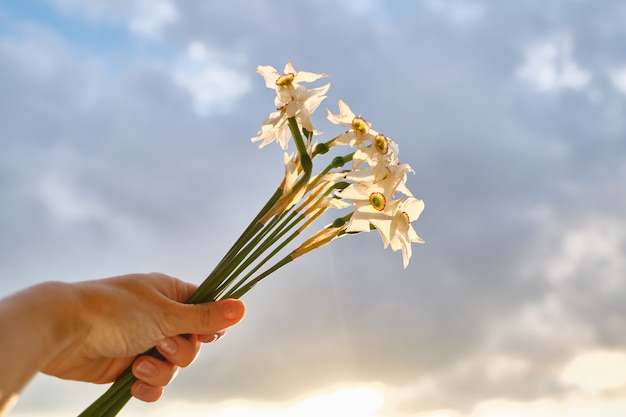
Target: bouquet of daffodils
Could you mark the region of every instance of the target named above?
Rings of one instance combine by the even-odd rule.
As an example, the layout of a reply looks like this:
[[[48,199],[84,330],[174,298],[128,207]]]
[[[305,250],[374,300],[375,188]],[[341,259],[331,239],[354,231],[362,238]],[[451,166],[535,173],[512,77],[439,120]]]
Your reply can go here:
[[[340,237],[375,230],[379,232],[385,248],[389,247],[394,251],[401,250],[405,269],[411,256],[411,242],[423,243],[410,223],[418,218],[424,207],[423,201],[414,197],[406,185],[407,174],[413,172],[412,168],[398,159],[399,148],[396,142],[371,128],[371,124],[361,116],[357,116],[345,102],[338,101],[339,114],[328,111],[328,120],[333,124],[345,127],[345,131],[325,142],[318,142],[315,138],[321,134],[312,124],[311,116],[325,98],[330,84],[308,89],[301,84],[318,81],[327,75],[295,70],[289,61],[281,74],[271,66],[259,66],[256,71],[264,78],[266,86],[276,91],[275,108],[252,141],[260,143],[260,148],[276,141],[284,151],[285,174],[279,187],[212,272],[191,297],[187,303],[201,303],[227,298],[239,298],[267,276],[295,259]],[[128,368],[106,392],[79,416],[116,416],[131,397],[130,388],[135,379]],[[328,210],[337,210],[338,214],[334,221],[308,234],[297,247],[294,240],[312,226],[319,217]],[[313,174],[313,160],[333,150],[347,148],[346,154],[327,159],[327,165]],[[288,152],[291,141],[295,146],[295,152]],[[159,353],[154,348],[149,354],[159,357]]]

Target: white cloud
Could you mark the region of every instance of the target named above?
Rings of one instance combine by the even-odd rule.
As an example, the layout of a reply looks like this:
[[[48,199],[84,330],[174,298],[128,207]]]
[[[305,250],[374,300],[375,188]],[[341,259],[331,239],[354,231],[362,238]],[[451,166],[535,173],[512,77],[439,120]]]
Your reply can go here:
[[[611,82],[614,88],[621,93],[626,95],[626,66],[618,68],[614,68],[608,71],[608,75]]]
[[[56,173],[51,173],[42,177],[37,188],[37,195],[39,199],[50,212],[58,219],[65,222],[85,221],[105,218],[107,211],[103,205],[98,201],[96,197],[85,190],[80,189],[68,179]]]
[[[408,315],[402,314],[400,317],[408,317],[407,321],[417,318],[417,325],[414,334],[403,331],[402,336],[398,340],[390,338],[391,345],[407,343],[406,350],[414,353],[406,362],[407,372],[415,372],[417,378],[419,367],[415,365],[429,355],[422,350],[426,344],[434,351],[438,349],[450,355],[450,363],[463,362],[467,356],[476,355],[476,350],[483,348],[482,343],[486,341],[482,339],[496,338],[496,342],[505,339],[524,340],[529,344],[534,344],[537,350],[542,349],[542,346],[549,348],[555,345],[559,348],[569,346],[578,349],[591,339],[589,334],[597,323],[597,316],[572,318],[572,311],[567,311],[567,308],[554,299],[545,299],[539,293],[545,289],[543,281],[534,287],[535,282],[528,283],[533,297],[536,296],[539,301],[523,308],[510,316],[501,316],[499,311],[496,311],[497,306],[510,300],[510,303],[506,305],[511,308],[522,302],[528,294],[520,294],[519,299],[515,298],[516,276],[512,268],[506,266],[493,270],[493,273],[497,278],[507,282],[504,285],[489,286],[489,294],[493,294],[493,300],[505,297],[504,300],[494,304],[496,307],[492,307],[489,303],[473,307],[472,304],[481,304],[482,296],[478,300],[471,296],[473,292],[484,291],[484,288],[481,287],[490,281],[478,279],[471,280],[471,285],[460,287],[452,280],[443,280],[446,269],[441,267],[438,250],[443,246],[427,245],[424,252],[424,261],[416,275],[408,278],[416,284],[402,291],[404,294],[412,294],[413,290],[419,290],[421,294],[429,294],[426,298],[437,301],[439,295],[445,301],[447,296],[464,295],[454,307],[455,313],[458,309],[459,317],[454,318],[454,323],[464,323],[466,319],[470,323],[477,319],[471,315],[461,316],[466,311],[472,312],[477,308],[481,310],[481,313],[498,324],[498,329],[503,332],[484,335],[483,332],[489,332],[489,328],[485,329],[482,322],[474,328],[471,327],[466,331],[477,338],[479,346],[474,346],[471,340],[465,345],[465,332],[456,334],[457,325],[448,327],[445,325],[453,323],[439,320],[449,317],[447,314],[439,314],[450,307],[445,303],[434,302],[425,306],[413,303],[390,303],[396,313],[396,304],[399,314],[404,307],[411,310]],[[423,155],[425,161],[434,161],[433,165],[427,162],[428,167],[444,166],[444,175],[432,175],[433,181],[432,184],[426,184],[433,189],[429,191],[433,193],[435,189],[445,189],[447,185],[453,184],[452,180],[457,180],[458,166],[464,168],[469,163],[462,153],[458,155],[460,164],[436,164],[443,155],[435,143],[444,143],[446,148],[455,149],[457,138],[474,137],[477,133],[471,130],[474,125],[484,125],[484,123],[470,123],[468,132],[450,131],[450,138],[445,131],[449,125],[451,129],[460,126],[466,128],[468,125],[463,123],[445,123],[449,106],[447,104],[451,96],[454,99],[459,95],[447,83],[442,83],[441,88],[432,88],[429,71],[439,71],[440,68],[454,68],[460,58],[462,62],[466,54],[470,59],[476,59],[479,65],[460,66],[463,70],[459,72],[466,78],[458,82],[476,82],[477,90],[487,95],[472,97],[471,94],[464,98],[479,106],[485,105],[484,113],[494,112],[493,137],[498,137],[499,124],[497,122],[502,119],[498,116],[503,106],[497,106],[501,97],[488,95],[494,91],[506,93],[508,91],[506,88],[483,89],[479,85],[483,77],[493,75],[476,72],[476,68],[499,68],[498,65],[506,61],[507,57],[500,56],[502,44],[497,42],[492,54],[481,54],[479,50],[467,49],[467,53],[459,55],[455,53],[436,55],[443,60],[438,62],[428,51],[458,51],[457,48],[485,45],[485,42],[493,39],[494,34],[498,35],[505,17],[510,16],[508,13],[500,17],[490,13],[483,16],[484,20],[479,22],[485,25],[484,37],[477,37],[476,42],[456,42],[460,37],[450,36],[443,29],[453,24],[445,24],[450,16],[446,15],[445,5],[455,4],[460,7],[452,15],[460,22],[480,18],[479,9],[463,9],[463,5],[474,4],[478,2],[440,1],[430,3],[442,6],[441,13],[434,19],[438,24],[441,19],[442,25],[432,25],[433,34],[425,38],[418,38],[415,35],[423,35],[422,31],[416,30],[414,33],[407,30],[415,27],[415,22],[420,22],[420,15],[406,15],[397,20],[406,23],[406,27],[397,25],[400,34],[406,34],[406,37],[397,36],[398,44],[387,42],[391,38],[380,37],[381,44],[384,44],[384,50],[374,50],[375,44],[370,51],[372,56],[379,55],[387,59],[382,63],[390,68],[398,66],[400,69],[404,63],[408,69],[406,74],[399,72],[393,74],[402,75],[408,81],[406,90],[397,96],[400,98],[409,96],[414,106],[408,108],[421,110],[416,112],[416,121],[409,126],[414,126],[423,120],[424,123],[420,130],[423,133],[423,141],[414,141],[417,144],[424,144],[424,153],[413,155]],[[126,2],[120,2],[119,0],[107,0],[112,4],[109,8],[118,8],[120,11],[110,11],[117,22],[124,22],[118,26],[129,27],[137,34],[142,31],[144,36],[150,36],[150,33],[168,35],[167,29],[171,28],[171,25],[180,25],[181,33],[177,33],[177,39],[216,39],[217,51],[211,48],[211,44],[196,42],[189,45],[189,49],[180,51],[179,61],[176,62],[176,65],[167,67],[168,76],[176,74],[178,77],[179,92],[189,93],[189,102],[195,104],[197,112],[206,114],[209,110],[226,105],[231,100],[237,100],[243,93],[232,90],[237,80],[242,80],[246,77],[236,70],[242,67],[230,56],[230,53],[223,51],[217,40],[218,36],[230,37],[235,32],[237,37],[237,44],[246,45],[247,50],[254,56],[268,55],[271,59],[281,62],[279,55],[285,52],[285,48],[277,48],[276,38],[258,29],[259,27],[245,17],[245,22],[229,17],[231,12],[208,14],[201,14],[201,8],[193,8],[193,11],[185,12],[186,3],[175,3],[180,13],[178,22],[175,17],[177,12],[168,11],[168,2],[154,3],[167,5],[159,11],[156,6],[152,16],[138,16],[136,12],[142,8],[139,5],[146,4],[138,1],[129,0],[125,7]],[[54,118],[64,129],[49,129],[50,137],[41,137],[49,145],[42,145],[42,149],[57,141],[65,143],[69,141],[67,138],[59,138],[56,132],[61,132],[71,138],[83,138],[95,129],[105,129],[104,134],[97,137],[105,136],[109,128],[114,133],[111,141],[95,147],[91,145],[92,142],[75,140],[81,152],[99,153],[101,148],[112,154],[102,159],[103,162],[115,162],[117,157],[125,160],[133,160],[133,154],[126,151],[132,146],[134,148],[136,142],[139,146],[141,138],[151,138],[150,129],[147,130],[141,124],[145,117],[143,112],[137,116],[131,111],[127,112],[129,116],[123,118],[119,116],[127,109],[124,105],[122,108],[106,105],[112,101],[102,101],[105,105],[94,108],[102,114],[87,114],[85,119],[80,119],[84,115],[70,112],[64,117]],[[615,263],[613,268],[610,262],[618,262],[614,256],[606,256],[606,250],[602,248],[608,247],[609,251],[614,250],[617,243],[610,243],[615,231],[608,231],[608,239],[591,225],[578,227],[562,227],[557,236],[550,236],[553,250],[535,254],[538,255],[528,259],[528,264],[539,260],[542,273],[547,271],[552,281],[563,285],[572,281],[569,279],[578,272],[578,266],[597,262],[608,270],[624,271],[616,267],[620,265]],[[115,213],[118,202],[104,200],[105,196],[98,194],[97,190],[81,186],[87,183],[84,178],[63,178],[42,181],[42,191],[46,190],[43,199],[55,215],[70,219],[70,221],[77,221],[77,219],[100,219],[108,210],[119,216],[122,213]],[[327,43],[319,52],[334,66],[333,74],[338,73],[339,77],[351,70],[355,77],[348,78],[347,94],[356,94],[359,86],[380,76],[381,73],[386,73],[386,66],[378,65],[377,66],[360,65],[353,60],[349,45],[357,45],[363,34],[368,34],[369,22],[359,18],[353,22],[359,25],[349,30],[353,21],[345,18],[353,15],[339,16],[333,22],[339,21],[340,16],[346,25],[328,25],[328,37],[338,39],[337,42]],[[589,73],[581,68],[580,62],[575,62],[576,55],[572,53],[572,47],[570,43],[569,52],[567,45],[559,44],[558,39],[546,41],[543,61],[537,63],[539,77],[548,88],[553,88],[553,90],[571,89],[591,82]],[[523,378],[528,376],[525,370],[527,366],[533,367],[532,358],[523,357],[523,349],[531,349],[521,347],[519,352],[520,357],[513,356],[517,352],[505,352],[497,346],[492,351],[493,357],[484,357],[481,353],[477,363],[486,365],[482,372],[480,379],[475,377],[472,380],[476,385],[477,391],[480,390],[481,393],[495,385],[494,381],[505,381],[510,378]],[[453,409],[460,400],[454,395],[454,387],[445,386],[445,379],[440,384],[431,381],[436,378],[436,370],[423,375],[423,383],[416,386],[410,386],[411,389],[416,388],[413,393],[419,399],[426,399],[437,395],[437,399],[444,399],[436,404],[434,402],[430,412],[420,411],[419,417],[451,417],[451,416],[467,416],[468,413],[461,413]],[[570,179],[572,182],[581,178],[586,171],[585,169],[576,171],[572,170],[576,167],[571,164],[580,162],[577,159],[560,158],[554,168],[546,172],[542,170],[528,170],[528,178],[526,180],[529,185],[527,200],[550,198],[545,192],[550,190],[545,184],[552,184],[555,181],[566,179],[560,176],[572,172],[578,172],[574,179]],[[314,41],[319,41],[320,34],[311,33],[311,25],[301,24],[307,22],[318,22],[321,14],[307,14],[307,19],[291,21],[290,25],[275,25],[277,30],[290,46],[293,43],[312,45]],[[533,120],[532,124],[536,137],[548,138],[564,126],[561,113],[547,113],[544,118]],[[179,169],[176,169],[176,162],[170,158],[161,158],[161,153],[173,149],[165,143],[165,139],[161,139],[157,146],[148,145],[150,157],[157,157],[157,161],[173,162],[174,166],[166,166],[164,170],[172,175],[172,183],[188,184],[188,173],[181,174]],[[520,252],[511,252],[519,248],[505,246],[518,240],[514,233],[509,240],[505,234],[507,231],[516,231],[514,223],[511,228],[502,228],[498,217],[492,222],[478,223],[485,228],[485,236],[494,236],[497,231],[497,236],[502,236],[502,249],[512,255]],[[551,409],[567,408],[565,405],[557,399],[551,402],[530,403],[491,403],[492,408],[484,406],[480,410],[505,410],[520,407],[529,411],[539,412],[540,406],[553,407]],[[146,92],[154,89],[128,90],[128,95],[117,94],[120,103],[128,104],[128,109],[136,109],[148,100],[153,100],[155,97],[169,98],[169,95],[148,95]],[[478,243],[468,246],[467,251],[463,251],[463,257],[454,258],[455,252],[444,249],[447,265],[460,265],[466,259],[473,259],[471,251],[476,250],[479,254],[489,248],[486,243],[492,243],[486,240],[478,240]],[[367,295],[361,296],[357,291],[350,293],[354,300],[341,300],[341,308],[345,308],[347,317],[359,317],[352,309],[354,304],[362,306],[368,300]],[[509,194],[501,193],[496,200],[495,195],[481,195],[487,199],[494,197],[497,202],[491,209],[496,213],[507,213],[511,202],[515,203],[516,199],[509,198]],[[431,234],[434,236],[436,231],[443,238],[438,240],[445,243],[445,221],[441,222],[436,212],[447,214],[445,210],[433,210],[431,213],[431,221],[427,223],[431,225]],[[164,246],[167,248],[179,243],[167,233],[144,234],[154,238],[149,250]],[[22,114],[27,115],[32,126],[43,126],[44,128],[50,125],[42,118],[40,107],[24,108]],[[190,260],[189,263],[201,264],[206,261],[203,254],[198,262],[185,250],[174,251],[166,257],[183,259],[184,261]],[[120,242],[119,245],[133,248],[140,246],[131,244],[142,238],[134,231],[114,240]],[[598,152],[591,152],[585,161],[585,166],[595,166],[603,167],[601,157],[605,148],[598,148]],[[34,79],[35,82],[23,85],[32,85],[31,90],[23,90],[43,98],[51,96],[41,89],[41,80],[48,80],[43,78]],[[507,165],[530,162],[530,167],[534,157],[531,154],[509,155],[513,157],[511,160],[506,159]],[[593,145],[587,141],[589,135],[576,136],[575,129],[566,131],[572,134],[572,146],[582,146]],[[588,109],[583,116],[590,120],[602,120],[602,106]],[[411,135],[414,130],[405,129],[406,117],[396,113],[396,118],[400,117],[400,123],[395,128],[399,129],[396,136]],[[511,113],[516,125],[522,125],[529,120],[525,117],[527,108],[520,109],[521,111],[508,112]],[[170,126],[165,118],[159,117],[162,113],[156,113],[156,117],[146,119],[153,120],[155,130]],[[58,96],[52,96],[48,107],[62,109],[72,108],[62,104],[67,102],[60,101]],[[612,181],[606,177],[591,178],[580,187],[595,187],[595,182],[606,183]],[[434,337],[429,340],[433,343],[424,344],[422,335],[429,335],[429,328],[436,328],[441,339]],[[457,210],[461,214],[475,219],[476,217],[473,211],[477,206],[471,200],[467,210]],[[476,277],[485,270],[475,268],[470,264],[463,272],[466,272],[468,277]],[[213,410],[210,405],[198,405],[190,408],[196,410],[196,415],[207,415],[207,410]],[[546,201],[546,207],[564,207],[558,205],[562,196],[555,192],[553,197],[555,201]],[[541,376],[537,380],[532,380],[529,383],[535,383],[538,390],[550,383]],[[71,275],[76,270],[76,262],[71,262],[63,269],[64,274]],[[164,113],[170,110],[176,110],[179,100],[163,104]],[[153,265],[155,261],[159,266],[163,256],[144,257],[148,265]],[[364,356],[370,353],[370,347],[367,344],[351,346],[348,343],[345,344],[350,348],[363,349]],[[271,405],[270,410],[281,410],[285,408],[292,411],[295,404]],[[56,391],[63,390],[64,382],[41,395],[55,396]],[[152,414],[161,411],[161,403],[151,408],[145,408],[143,414]],[[269,406],[262,403],[246,403],[246,407],[251,413],[257,405],[262,409]],[[7,95],[6,108],[12,108],[18,95]],[[87,8],[98,3],[103,8],[106,7],[102,0],[80,2]],[[511,80],[502,80],[498,78],[489,81],[489,85],[500,86]],[[538,26],[535,21],[523,23],[530,33]],[[550,213],[542,209],[534,213],[539,218],[550,217]],[[296,16],[302,14],[298,5],[286,11]],[[187,136],[187,133],[191,133],[189,136],[196,135],[198,127],[192,126],[183,133]],[[383,117],[394,118],[393,114],[386,111],[393,106],[380,107],[387,112],[380,115]],[[476,398],[480,394],[462,393],[472,397],[471,402],[478,402],[484,398]],[[94,54],[108,62],[107,54],[101,54],[99,50],[94,49]],[[151,65],[145,62],[145,56],[138,56],[137,59],[143,59],[138,65],[143,68]],[[257,76],[251,71],[249,66],[244,69],[255,82]],[[127,67],[123,67],[119,70],[123,75],[120,78],[123,82],[128,71]],[[64,401],[51,401],[51,407],[64,406]],[[517,32],[511,33],[513,40],[527,35]],[[369,291],[370,284],[373,285],[368,279],[363,286],[363,292]],[[176,414],[175,408],[171,415],[192,415],[191,413],[187,414],[181,406],[181,411]],[[148,199],[151,199],[151,190],[137,188],[140,193],[148,193]],[[116,264],[123,263],[123,257],[110,257]],[[569,103],[563,103],[563,113],[571,114],[569,111]],[[542,43],[534,45],[536,48],[535,52],[541,56]],[[80,88],[67,89],[67,94],[77,94]],[[440,138],[436,131],[444,124],[444,134]],[[538,173],[542,175],[542,181],[534,181],[533,175]],[[134,250],[124,254],[128,258],[136,258]],[[537,19],[549,19],[541,14],[542,11],[537,9]],[[119,88],[114,87],[113,93],[125,88],[127,84],[122,83]],[[368,14],[378,11],[375,7],[366,7]],[[585,203],[584,199],[571,201],[574,208],[578,203]],[[112,194],[120,196],[115,198],[128,199],[126,193]],[[520,139],[516,136],[518,133],[511,129],[512,140]],[[321,348],[313,344],[309,347],[312,352]],[[44,66],[34,66],[34,70],[43,72]],[[238,395],[237,389],[226,392],[230,395]],[[211,18],[216,19],[212,21],[213,24],[199,25],[198,22],[211,22]],[[132,203],[123,200],[118,201],[120,206]],[[380,355],[381,365],[385,365],[387,359]],[[434,370],[437,366],[442,366],[434,359],[432,364]],[[523,13],[519,13],[520,19],[529,19],[528,12],[525,18]],[[446,203],[445,198],[440,206],[456,207]],[[610,166],[605,166],[605,171],[612,176],[614,173],[609,172]],[[29,241],[22,244],[23,248],[29,249]],[[336,10],[324,9],[324,13],[334,13]],[[197,38],[184,38],[193,32]],[[42,44],[42,55],[49,50]],[[59,81],[51,80],[50,85],[59,85]],[[371,103],[376,103],[376,94],[372,95]],[[98,250],[93,252],[93,259],[99,256]],[[419,407],[420,401],[412,402],[411,405]],[[621,76],[616,71],[615,80],[620,80]],[[233,382],[226,378],[223,382],[225,385]],[[224,27],[232,29],[232,32],[223,32]],[[38,398],[32,397],[32,403],[37,404]],[[261,326],[256,331],[262,333],[265,329]],[[434,103],[430,91],[435,90]],[[7,176],[7,184],[13,180],[11,176]],[[354,330],[346,326],[346,334]],[[369,1],[367,3],[376,5],[381,2]],[[498,161],[494,161],[494,168],[499,168]],[[600,17],[588,20],[591,22],[598,21]],[[258,396],[266,395],[264,391],[257,393]],[[469,182],[475,181],[476,178],[468,177]],[[407,388],[407,399],[412,398]],[[445,71],[442,72],[442,80],[445,80]],[[512,30],[519,30],[517,23]],[[501,251],[497,251],[497,255],[491,258],[496,259]],[[51,251],[53,257],[59,251]],[[430,296],[431,285],[435,289]],[[228,3],[230,8],[234,8],[233,3]],[[363,97],[357,94],[356,99],[362,99]],[[449,337],[449,332],[454,332],[453,337]],[[219,13],[221,10],[208,8]],[[132,237],[130,242],[123,238]],[[333,59],[340,56],[347,59]],[[529,240],[535,237],[527,234]],[[608,259],[608,266],[602,262]],[[274,321],[267,322],[274,327]],[[482,191],[490,192],[491,187]],[[308,7],[305,10],[308,12],[313,9]],[[600,245],[593,243],[599,239]],[[517,265],[517,257],[512,265]],[[562,412],[554,415],[567,415]],[[415,53],[405,54],[407,50]],[[133,218],[133,227],[137,228]],[[528,233],[534,233],[534,230],[528,230]],[[591,239],[585,237],[591,233]],[[452,82],[452,87],[459,86]],[[98,270],[91,270],[94,275]],[[325,317],[320,313],[320,320]],[[297,363],[290,369],[297,368]],[[297,50],[297,53],[303,54],[304,52]],[[69,79],[67,76],[58,79]],[[119,139],[116,134],[122,133]],[[387,378],[386,375],[381,375],[381,378]],[[563,11],[570,10],[570,8],[564,8]],[[279,381],[286,379],[277,377]],[[488,327],[492,322],[485,323]],[[533,188],[538,189],[538,192],[533,191]],[[13,203],[7,200],[7,205]],[[511,395],[516,395],[516,392],[511,392]],[[27,145],[29,142],[20,141]],[[506,46],[510,40],[504,42]],[[3,67],[10,68],[10,64]],[[91,123],[92,119],[98,123]],[[372,270],[372,277],[376,271]],[[215,128],[219,131],[220,125]],[[507,8],[520,6],[507,6]],[[450,192],[444,194],[454,195]],[[110,215],[106,217],[111,221]],[[544,70],[547,75],[542,75]],[[250,15],[250,11],[244,15]],[[585,81],[585,75],[589,80]],[[515,142],[523,143],[523,140]],[[329,343],[327,339],[323,343]],[[361,354],[360,351],[353,354]],[[385,413],[385,417],[391,417]],[[509,11],[518,12],[514,9]],[[438,11],[429,12],[434,14]],[[416,62],[415,56],[419,58]],[[161,80],[159,77],[155,82]],[[295,270],[296,276],[299,272]],[[494,395],[485,394],[490,397]],[[380,71],[373,71],[373,68]],[[50,412],[44,413],[47,416]],[[430,49],[426,49],[426,44]],[[159,70],[164,68],[159,66]],[[124,251],[115,252],[117,254]],[[227,365],[222,365],[225,369]],[[471,369],[476,370],[476,366]],[[189,202],[193,205],[194,201]],[[566,18],[565,12],[563,18]],[[246,90],[245,84],[243,90]],[[450,346],[444,344],[450,343]],[[258,416],[258,413],[252,414]],[[73,81],[73,77],[69,77]]]
[[[569,347],[591,343],[592,333],[590,329],[582,323],[572,318],[567,307],[557,293],[548,293],[540,299],[524,305],[505,318],[495,321],[487,337],[494,346],[507,346],[513,341],[533,341],[534,346],[541,346],[543,350],[563,351]],[[555,328],[560,333],[555,338]]]
[[[287,404],[249,401],[230,401],[213,405],[198,403],[172,402],[151,411],[150,415],[157,417],[192,417],[199,416],[222,417],[316,417],[320,416],[337,417],[353,416],[366,417],[383,417],[379,413],[385,400],[384,393],[379,388],[372,386],[350,386],[331,390],[306,396]],[[129,417],[144,415],[140,413],[135,414],[130,410],[124,410]]]
[[[135,5],[135,9],[133,13],[129,18],[129,25],[131,29],[138,34],[150,37],[159,36],[162,30],[167,26],[177,21],[179,17],[177,8],[169,0],[140,0]]]
[[[622,397],[605,397],[580,393],[566,393],[560,396],[545,397],[524,401],[520,401],[503,398],[487,398],[477,401],[468,413],[451,408],[426,410],[415,412],[403,411],[394,407],[393,394],[398,387],[391,388],[380,385],[352,385],[310,394],[290,402],[279,403],[245,400],[234,400],[210,404],[206,403],[162,400],[156,405],[148,405],[132,401],[125,409],[123,415],[130,417],[144,416],[149,409],[149,415],[156,417],[316,417],[321,415],[331,417],[357,416],[362,417],[551,417],[623,417],[626,412],[626,399]],[[36,411],[17,408],[12,415],[16,417],[46,417],[63,415],[49,410]],[[82,395],[94,395],[89,391],[100,388],[96,386],[87,387],[82,384],[74,383],[78,389],[86,391]],[[79,402],[74,400],[80,396],[72,396],[72,402]],[[624,363],[620,353],[619,363]],[[602,366],[609,366],[608,362]]]
[[[545,399],[529,402],[521,402],[502,399],[494,399],[481,402],[476,406],[471,414],[471,417],[556,417],[560,405],[555,401],[551,399]]]
[[[461,414],[457,413],[456,411],[450,410],[437,410],[435,411],[431,411],[423,413],[419,413],[412,416],[410,417],[461,417]]]
[[[524,62],[516,69],[516,75],[542,91],[549,92],[557,92],[564,89],[581,90],[588,86],[592,78],[591,74],[574,61],[572,54],[573,50],[573,41],[569,35],[560,35],[529,45],[526,49]]]
[[[208,46],[200,41],[194,41],[188,45],[186,52],[175,62],[173,70],[173,78],[175,82],[186,90],[192,97],[194,109],[198,115],[205,115],[213,111],[228,109],[233,102],[241,97],[251,89],[251,79],[233,65],[226,64],[230,62],[237,62],[239,58]]]
[[[122,240],[144,243],[152,238],[150,227],[140,218],[131,216],[127,213],[117,210],[104,198],[94,191],[79,184],[65,173],[51,171],[43,174],[32,190],[32,196],[43,205],[54,220],[62,227],[89,224],[98,224],[104,230]]]
[[[595,216],[584,220],[581,224],[559,232],[560,240],[551,252],[552,254],[545,267],[546,278],[553,283],[557,283],[581,273],[588,273],[599,285],[603,285],[607,291],[619,284],[619,277],[623,277],[626,273],[626,263],[623,257],[623,248],[626,243],[626,222],[622,219]]]
[[[563,385],[572,385],[580,388],[586,392],[594,394],[603,391],[623,387],[626,383],[626,353],[617,351],[597,350],[581,353],[570,361],[565,367],[560,375],[559,380]]]
[[[425,6],[430,10],[438,14],[449,22],[458,26],[465,26],[473,24],[481,19],[484,14],[484,6],[474,1],[458,0],[429,0],[425,2]]]
[[[592,399],[580,397],[568,397],[566,398],[544,398],[531,401],[515,401],[503,399],[493,399],[484,401],[478,404],[469,415],[468,417],[591,417],[623,417],[626,410],[626,400],[622,399]]]
[[[385,387],[384,391],[386,400],[386,410],[391,409],[397,404],[404,404],[408,403],[419,404],[436,402],[437,403],[444,403],[449,394],[440,382],[440,375],[424,373],[415,380],[403,385],[399,385],[392,387]],[[449,410],[437,410],[436,413],[441,413]],[[430,409],[429,413],[436,412]],[[419,414],[420,417],[423,415]]]
[[[512,377],[517,377],[527,372],[530,368],[529,361],[523,358],[506,355],[496,355],[486,358],[484,369],[486,369],[486,372],[489,379],[496,381],[502,381]]]
[[[169,0],[115,0],[105,1],[95,0],[87,2],[76,0],[52,0],[56,7],[65,14],[77,14],[96,21],[105,21],[122,22],[133,32],[139,35],[149,37],[158,37],[166,27],[178,21],[179,15],[177,7]]]

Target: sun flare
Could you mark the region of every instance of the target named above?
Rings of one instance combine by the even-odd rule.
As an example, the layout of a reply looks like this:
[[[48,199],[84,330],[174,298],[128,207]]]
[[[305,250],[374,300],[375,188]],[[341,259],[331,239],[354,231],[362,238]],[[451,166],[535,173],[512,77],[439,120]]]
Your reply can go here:
[[[224,417],[318,417],[322,415],[328,417],[343,417],[347,416],[372,417],[382,417],[379,413],[385,402],[385,395],[381,389],[369,386],[351,387],[339,388],[305,396],[286,404],[253,402],[247,401],[232,401],[213,405],[173,402],[155,412],[157,417],[193,417],[197,416]]]

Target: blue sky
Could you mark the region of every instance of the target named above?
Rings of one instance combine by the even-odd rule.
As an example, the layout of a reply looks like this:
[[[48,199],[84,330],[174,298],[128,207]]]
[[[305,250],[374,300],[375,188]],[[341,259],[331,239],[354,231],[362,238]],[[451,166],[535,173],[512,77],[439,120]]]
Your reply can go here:
[[[331,416],[346,405],[366,417],[500,417],[523,411],[525,416],[614,416],[626,413],[626,312],[623,301],[626,291],[626,121],[626,7],[619,1],[570,0],[502,2],[473,0],[252,2],[94,1],[57,0],[45,2],[0,0],[0,194],[0,296],[45,279],[76,281],[132,272],[161,271],[199,284],[277,185],[283,173],[281,151],[273,146],[260,150],[250,141],[272,108],[272,94],[255,71],[257,64],[282,68],[288,59],[300,70],[328,73],[331,89],[316,118],[321,130],[336,133],[322,116],[341,99],[400,144],[401,159],[415,168],[408,185],[427,205],[415,228],[427,243],[415,247],[411,264],[404,270],[400,254],[384,250],[375,233],[342,239],[282,269],[247,296],[248,317],[215,346],[207,346],[194,366],[181,372],[158,405],[130,404],[126,415],[264,415],[299,417],[312,410]],[[32,381],[11,416],[65,415],[79,412],[105,388],[40,377]]]

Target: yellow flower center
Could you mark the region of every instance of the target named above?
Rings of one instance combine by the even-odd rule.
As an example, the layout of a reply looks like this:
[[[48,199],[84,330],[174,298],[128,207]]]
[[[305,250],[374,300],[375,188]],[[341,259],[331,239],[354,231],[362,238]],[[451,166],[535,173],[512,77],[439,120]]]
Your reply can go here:
[[[281,87],[286,87],[290,86],[293,81],[295,77],[295,74],[291,73],[287,73],[282,75],[276,80],[275,84]]]
[[[379,134],[375,136],[374,141],[374,146],[378,153],[385,155],[388,151],[388,140],[386,136],[382,134]]]
[[[352,127],[355,133],[362,135],[363,135],[369,132],[369,127],[367,123],[362,117],[358,116],[353,119],[352,123]]]
[[[384,195],[383,194],[378,192],[375,192],[370,195],[369,200],[370,203],[376,210],[381,211],[385,208],[386,204],[386,200]]]

